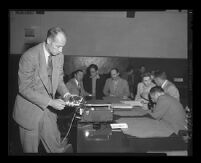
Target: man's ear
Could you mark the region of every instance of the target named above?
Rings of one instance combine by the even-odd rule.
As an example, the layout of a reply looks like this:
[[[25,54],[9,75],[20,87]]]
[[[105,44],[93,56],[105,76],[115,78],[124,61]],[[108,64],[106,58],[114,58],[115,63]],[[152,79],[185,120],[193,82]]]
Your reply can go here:
[[[51,42],[51,38],[47,38],[47,44],[49,45]]]

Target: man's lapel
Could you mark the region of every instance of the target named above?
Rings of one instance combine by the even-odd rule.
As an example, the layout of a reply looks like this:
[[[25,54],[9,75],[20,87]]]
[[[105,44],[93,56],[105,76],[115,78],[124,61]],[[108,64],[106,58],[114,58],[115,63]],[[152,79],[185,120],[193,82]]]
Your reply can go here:
[[[79,88],[75,80],[75,78],[73,78],[72,81],[71,81],[74,88],[78,90],[76,91],[79,91]]]
[[[74,87],[78,89],[77,83],[76,82],[74,77],[72,80],[72,85],[73,83]]]
[[[47,64],[45,59],[45,55],[43,49],[43,44],[41,43],[40,51],[39,60],[39,75],[43,83],[46,88],[47,91],[48,89],[48,79],[47,68]]]
[[[59,73],[59,65],[60,67],[59,60],[59,56],[53,56],[52,59],[53,68],[52,75],[52,81],[53,95],[56,93],[57,85],[58,85]]]

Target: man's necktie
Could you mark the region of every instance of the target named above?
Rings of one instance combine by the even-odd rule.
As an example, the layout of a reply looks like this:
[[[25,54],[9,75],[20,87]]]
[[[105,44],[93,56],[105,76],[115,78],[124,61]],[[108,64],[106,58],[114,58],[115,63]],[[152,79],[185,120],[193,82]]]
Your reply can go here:
[[[79,96],[81,96],[81,90],[80,83],[78,83]]]
[[[51,70],[51,75],[52,73],[52,67],[53,69],[52,62],[52,55],[49,55],[48,58],[48,68],[50,72]]]
[[[48,64],[47,69],[49,81],[49,90],[51,94],[53,93],[52,88],[52,73],[53,69],[52,60],[52,55],[49,55],[48,58]]]

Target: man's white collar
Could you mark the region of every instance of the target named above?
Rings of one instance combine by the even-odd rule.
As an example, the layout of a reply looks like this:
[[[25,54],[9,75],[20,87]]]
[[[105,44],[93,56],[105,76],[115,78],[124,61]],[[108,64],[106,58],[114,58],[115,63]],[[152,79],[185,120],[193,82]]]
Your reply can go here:
[[[45,53],[46,64],[48,61],[48,57],[50,54],[47,50],[45,46],[45,41],[43,44],[44,55]]]
[[[79,83],[76,78],[74,78],[77,85],[77,87]]]
[[[167,82],[167,80],[165,80],[161,87],[164,88],[164,87]]]

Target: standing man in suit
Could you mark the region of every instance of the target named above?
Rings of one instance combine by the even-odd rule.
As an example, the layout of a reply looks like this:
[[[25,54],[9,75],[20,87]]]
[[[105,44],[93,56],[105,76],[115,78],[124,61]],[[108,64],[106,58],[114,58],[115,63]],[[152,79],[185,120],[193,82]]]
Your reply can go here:
[[[156,104],[152,111],[148,111],[151,116],[155,119],[167,125],[167,127],[171,129],[172,129],[177,135],[179,130],[185,130],[186,123],[185,120],[186,114],[185,116],[185,111],[181,103],[175,98],[169,95],[165,94],[163,89],[159,86],[156,86],[152,88],[151,87],[150,94],[152,101],[156,103]]]
[[[57,127],[57,115],[51,111],[53,109],[60,110],[64,109],[65,105],[65,101],[69,100],[70,94],[63,81],[63,71],[64,55],[62,54],[62,50],[66,43],[66,35],[63,29],[58,27],[54,27],[49,29],[47,33],[46,41],[35,46],[26,51],[21,57],[19,63],[18,78],[19,92],[16,97],[14,108],[13,115],[14,120],[18,123],[20,132],[20,137],[22,146],[25,153],[38,153],[39,140],[41,140],[45,148],[47,153],[60,153],[65,152],[66,147],[66,143],[61,143],[60,137],[60,133]],[[64,99],[55,99],[55,94],[57,90]]]
[[[167,79],[166,73],[165,72],[157,71],[156,73],[155,71],[154,77],[154,81],[156,84],[157,85],[164,89],[164,92],[171,96],[175,98],[179,101],[180,101],[180,96],[179,91],[175,85],[171,82],[168,80]]]
[[[66,86],[68,89],[70,93],[75,95],[85,97],[85,96],[89,96],[92,94],[87,93],[84,89],[82,80],[83,78],[83,73],[85,73],[81,70],[79,69],[74,72],[73,73],[73,78],[69,80],[66,84]]]

